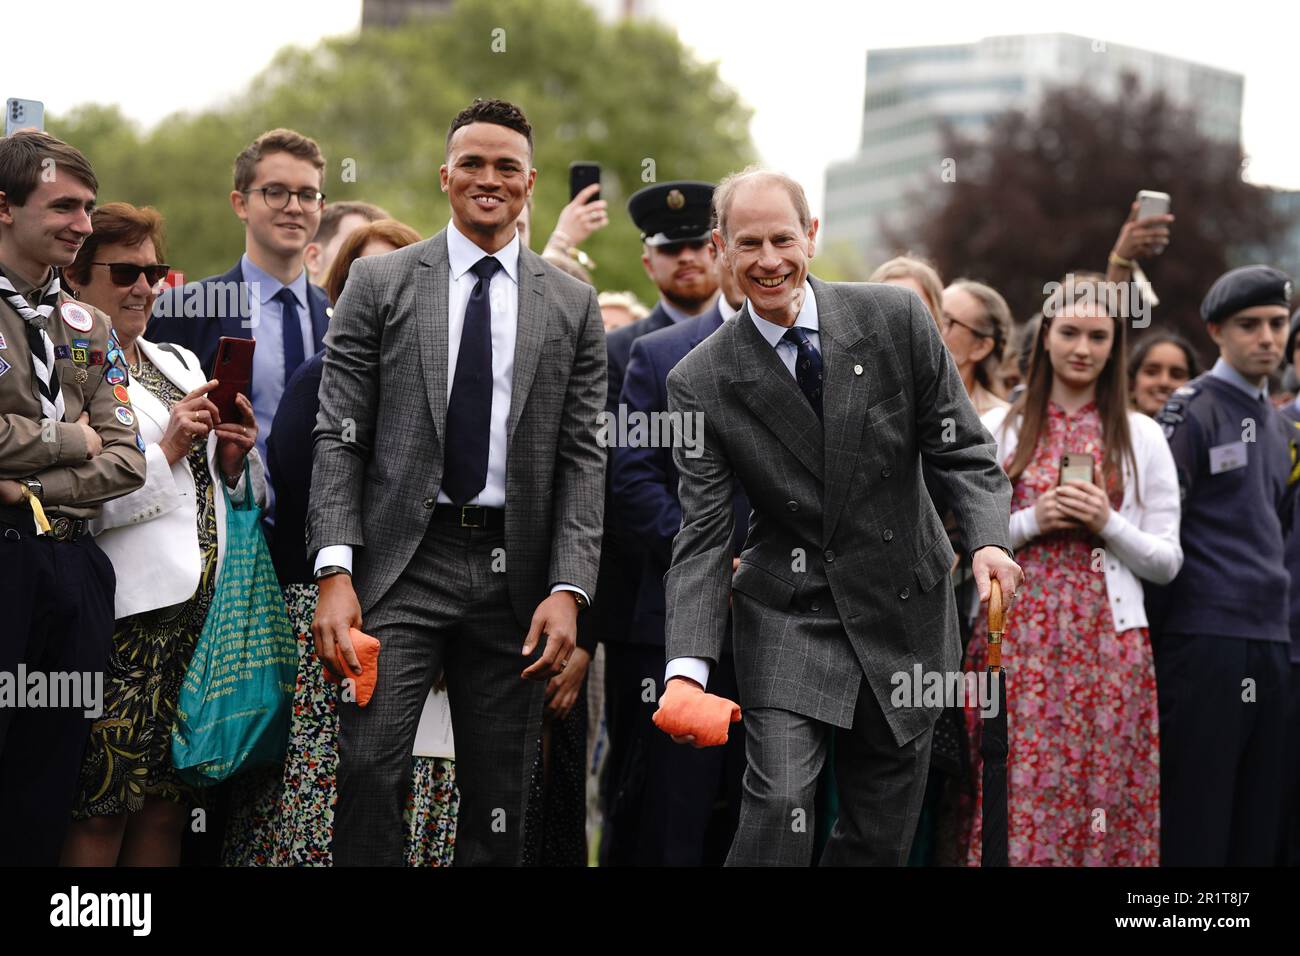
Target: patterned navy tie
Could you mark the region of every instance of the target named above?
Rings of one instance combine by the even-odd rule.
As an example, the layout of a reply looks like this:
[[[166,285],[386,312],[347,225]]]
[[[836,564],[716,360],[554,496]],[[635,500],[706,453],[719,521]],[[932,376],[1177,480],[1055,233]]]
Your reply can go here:
[[[466,504],[485,487],[488,467],[491,410],[493,393],[490,288],[491,279],[500,267],[500,261],[486,255],[470,268],[479,279],[471,293],[466,308],[451,395],[448,406],[442,490],[458,505]]]
[[[798,351],[795,366],[796,379],[800,389],[808,400],[819,420],[822,419],[823,362],[819,351],[814,347],[805,330],[793,326],[785,332],[783,339],[795,345]]]

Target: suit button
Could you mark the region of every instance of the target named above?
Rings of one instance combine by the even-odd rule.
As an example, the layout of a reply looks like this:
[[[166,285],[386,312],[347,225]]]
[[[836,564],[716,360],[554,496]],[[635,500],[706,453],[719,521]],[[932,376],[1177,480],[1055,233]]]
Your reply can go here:
[[[821,610],[821,606],[819,602],[815,601],[810,604],[810,610],[813,612],[818,612]]]
[[[436,498],[426,498],[423,503],[423,506],[427,509],[433,509],[436,502]]]
[[[908,587],[904,587],[899,591],[899,595],[900,599],[906,600],[910,595],[910,591]]]
[[[834,552],[831,550],[826,550],[823,555],[825,562],[829,563],[833,563],[835,556]]]
[[[881,478],[887,478],[891,476],[892,472],[889,466],[884,466],[881,470]]]
[[[789,500],[786,504],[787,510],[791,512],[796,512],[799,507],[798,502],[794,500]]]
[[[885,542],[889,542],[893,540],[894,535],[891,529],[886,529],[883,533],[882,537]]]

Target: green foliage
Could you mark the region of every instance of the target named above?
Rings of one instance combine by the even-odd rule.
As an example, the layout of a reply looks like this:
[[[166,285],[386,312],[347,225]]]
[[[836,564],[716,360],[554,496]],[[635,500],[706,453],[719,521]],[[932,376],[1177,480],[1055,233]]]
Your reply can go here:
[[[327,159],[325,190],[330,200],[362,199],[378,203],[427,236],[444,227],[451,213],[437,182],[447,128],[455,114],[476,97],[506,98],[520,104],[535,129],[534,247],[542,246],[568,196],[568,164],[577,159],[602,164],[602,196],[611,203],[611,224],[583,245],[599,266],[593,276],[601,289],[632,289],[648,303],[657,297],[639,262],[639,235],[625,211],[626,198],[642,186],[643,162],[652,158],[656,181],[689,178],[714,180],[754,159],[748,128],[750,110],[719,79],[715,65],[698,63],[665,26],[637,21],[603,22],[583,0],[460,0],[448,14],[412,22],[400,28],[324,40],[313,49],[286,48],[232,101],[200,112],[174,114],[146,132],[124,119],[116,108],[88,104],[51,120],[51,131],[84,149],[101,179],[100,199],[154,205],[167,219],[169,261],[193,277],[224,271],[243,249],[243,232],[229,205],[234,155],[263,130],[287,125],[317,139]],[[345,159],[352,161],[356,181],[345,181]]]

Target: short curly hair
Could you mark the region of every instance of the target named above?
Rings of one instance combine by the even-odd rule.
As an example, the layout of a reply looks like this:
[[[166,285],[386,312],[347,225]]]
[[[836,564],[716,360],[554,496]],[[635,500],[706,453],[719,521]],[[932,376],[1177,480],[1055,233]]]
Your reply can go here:
[[[457,130],[473,123],[490,123],[506,127],[523,135],[527,141],[530,161],[533,154],[533,142],[532,127],[519,107],[507,101],[496,99],[476,99],[471,105],[460,111],[452,121],[446,137],[446,148],[449,154],[452,137]]]

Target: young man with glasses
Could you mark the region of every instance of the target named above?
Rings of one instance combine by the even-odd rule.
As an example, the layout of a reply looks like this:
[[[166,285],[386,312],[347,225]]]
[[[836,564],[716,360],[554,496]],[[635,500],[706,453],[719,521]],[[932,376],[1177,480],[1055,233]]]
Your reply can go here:
[[[0,865],[56,865],[70,818],[82,753],[102,701],[103,671],[109,654],[114,618],[115,575],[111,564],[87,530],[103,502],[130,493],[144,484],[146,468],[130,402],[112,383],[123,368],[107,316],[71,298],[61,276],[91,232],[90,215],[99,188],[92,168],[80,151],[42,132],[23,131],[0,140],[0,569],[0,603],[5,619],[0,631]]]
[[[169,290],[157,298],[146,334],[149,341],[180,344],[196,353],[211,376],[218,340],[223,336],[255,339],[251,399],[259,428],[257,447],[264,459],[273,419],[286,382],[299,365],[322,348],[329,314],[325,292],[309,283],[304,263],[305,250],[317,232],[325,202],[323,190],[325,162],[317,142],[290,129],[274,129],[261,135],[237,156],[234,166],[234,187],[229,196],[232,208],[245,227],[245,253],[228,272]]]

